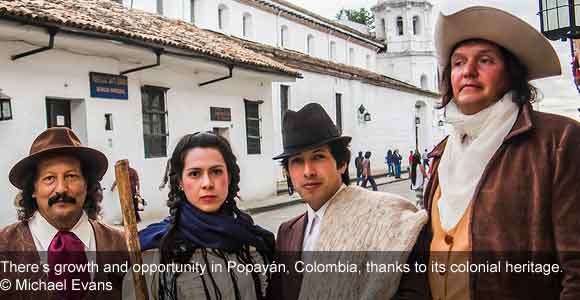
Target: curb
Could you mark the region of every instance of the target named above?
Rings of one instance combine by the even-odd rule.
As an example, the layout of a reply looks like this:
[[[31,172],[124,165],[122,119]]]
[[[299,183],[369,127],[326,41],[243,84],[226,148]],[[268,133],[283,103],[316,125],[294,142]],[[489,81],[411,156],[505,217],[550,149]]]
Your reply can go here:
[[[296,200],[291,200],[283,202],[261,206],[246,209],[242,209],[249,214],[256,214],[265,212],[280,208],[291,206],[302,203],[306,203],[301,199],[294,199]],[[388,184],[397,183],[403,181],[410,180],[407,178],[400,178],[402,179],[397,179],[390,181],[389,181],[382,183],[377,183],[377,186],[388,185]]]
[[[256,214],[265,212],[280,208],[291,206],[302,203],[306,203],[301,199],[295,199],[297,200],[292,200],[268,205],[251,208],[244,210],[246,212],[250,214]]]

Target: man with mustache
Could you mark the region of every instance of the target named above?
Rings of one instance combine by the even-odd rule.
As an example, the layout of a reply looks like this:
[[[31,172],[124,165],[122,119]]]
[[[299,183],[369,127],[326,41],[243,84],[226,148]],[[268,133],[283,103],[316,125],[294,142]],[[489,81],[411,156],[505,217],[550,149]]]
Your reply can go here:
[[[439,17],[435,33],[439,64],[442,69],[442,103],[447,121],[452,127],[451,134],[432,151],[432,177],[425,190],[425,204],[431,217],[416,246],[427,256],[426,265],[441,267],[429,270],[423,281],[417,277],[415,291],[428,291],[424,299],[580,299],[580,184],[580,123],[561,116],[534,111],[531,103],[537,100],[538,92],[529,81],[561,74],[558,56],[548,41],[526,22],[506,12],[490,7],[470,7],[450,15]],[[468,265],[478,268],[455,272],[449,266]],[[553,269],[549,274],[537,272],[537,265]],[[508,268],[508,263],[523,266],[518,269]],[[530,271],[531,263],[535,263],[536,271]],[[488,269],[499,264],[503,269]]]
[[[21,279],[54,283],[56,288],[32,292],[13,289],[0,292],[0,297],[8,299],[21,298],[48,299],[55,296],[61,299],[84,299],[84,297],[102,299],[121,299],[121,287],[124,274],[112,272],[108,273],[104,270],[104,263],[122,265],[126,260],[127,250],[123,232],[96,221],[100,211],[100,187],[99,182],[107,170],[108,164],[107,158],[99,151],[82,145],[73,131],[67,128],[58,127],[48,129],[39,135],[32,144],[29,155],[18,162],[10,171],[9,181],[22,192],[18,207],[19,222],[10,225],[0,230],[0,253],[3,259],[16,264],[37,265],[42,266],[40,270],[27,273],[12,273],[7,277],[12,280]],[[78,268],[86,268],[77,272],[58,272],[58,266],[74,265]],[[95,264],[100,267],[87,268]]]
[[[298,111],[288,110],[284,115],[282,132],[284,152],[273,159],[279,159],[288,176],[288,182],[307,204],[307,211],[280,226],[277,237],[277,262],[285,263],[290,273],[274,273],[271,288],[271,299],[390,299],[395,293],[403,272],[365,273],[360,276],[350,273],[335,272],[331,274],[301,272],[302,266],[310,262],[349,261],[365,265],[367,255],[352,257],[351,253],[376,253],[381,250],[385,254],[392,254],[390,262],[405,263],[419,233],[426,220],[425,211],[420,211],[409,201],[396,195],[379,192],[371,192],[357,186],[351,187],[347,169],[351,155],[349,148],[351,137],[343,136],[322,107],[316,103],[310,103]],[[376,262],[385,262],[387,258],[379,254]]]

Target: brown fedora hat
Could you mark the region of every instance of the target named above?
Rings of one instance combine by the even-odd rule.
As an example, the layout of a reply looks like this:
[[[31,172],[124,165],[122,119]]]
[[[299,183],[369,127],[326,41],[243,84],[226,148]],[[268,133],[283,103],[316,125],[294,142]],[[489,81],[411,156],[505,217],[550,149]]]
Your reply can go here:
[[[70,155],[79,159],[85,167],[99,180],[103,177],[107,170],[108,166],[108,161],[105,155],[99,151],[82,145],[79,139],[71,129],[63,127],[54,127],[46,130],[37,137],[32,144],[30,150],[29,155],[18,162],[11,170],[9,174],[9,179],[12,184],[19,189],[23,189],[25,185],[25,180],[28,174],[34,171],[34,168],[40,159],[48,155],[59,154]]]
[[[453,50],[457,44],[463,41],[473,39],[481,39],[490,41],[503,47],[508,50],[520,60],[528,69],[528,80],[531,80],[560,75],[561,67],[559,59],[556,52],[548,40],[539,32],[529,24],[517,17],[505,11],[491,7],[479,6],[472,6],[446,16],[441,14],[438,19],[435,30],[435,45],[437,53],[439,66],[442,70],[448,63]]]
[[[321,105],[317,103],[309,103],[298,111],[287,110],[284,115],[282,131],[284,152],[272,159],[282,159],[288,157],[306,150],[312,149],[338,140],[343,140],[350,143],[351,137],[347,136],[341,136],[340,132]]]

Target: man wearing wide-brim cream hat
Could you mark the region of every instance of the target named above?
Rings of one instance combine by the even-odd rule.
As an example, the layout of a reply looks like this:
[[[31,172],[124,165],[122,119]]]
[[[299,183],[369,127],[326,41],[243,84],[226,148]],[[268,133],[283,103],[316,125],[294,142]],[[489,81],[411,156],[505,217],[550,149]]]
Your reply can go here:
[[[529,81],[561,74],[559,60],[552,46],[537,30],[517,17],[499,9],[478,6],[470,7],[438,19],[435,36],[440,71],[442,100],[440,108],[445,110],[446,121],[451,127],[450,135],[429,154],[432,159],[432,176],[424,193],[430,220],[416,247],[428,254],[425,263],[432,267],[436,261],[445,268],[429,269],[426,276],[404,281],[402,287],[428,292],[425,299],[580,299],[580,185],[577,181],[580,177],[580,123],[561,116],[533,111],[531,104],[539,94]],[[551,264],[560,270],[547,276],[527,271],[518,273],[503,262],[497,265],[500,254],[511,263],[536,263]],[[454,272],[449,267],[454,264],[468,266],[468,272]]]

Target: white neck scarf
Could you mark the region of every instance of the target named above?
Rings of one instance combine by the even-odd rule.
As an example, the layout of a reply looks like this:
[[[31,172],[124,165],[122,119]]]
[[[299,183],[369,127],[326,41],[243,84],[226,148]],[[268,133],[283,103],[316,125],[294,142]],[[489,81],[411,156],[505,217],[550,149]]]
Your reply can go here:
[[[441,223],[444,230],[448,231],[454,227],[460,220],[470,203],[483,172],[488,163],[514,125],[517,118],[519,109],[517,104],[512,101],[512,93],[508,92],[496,103],[473,115],[466,115],[460,112],[453,100],[446,106],[446,120],[452,127],[452,131],[448,139],[438,170],[441,197],[438,202]]]

